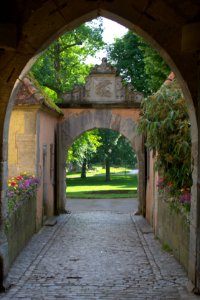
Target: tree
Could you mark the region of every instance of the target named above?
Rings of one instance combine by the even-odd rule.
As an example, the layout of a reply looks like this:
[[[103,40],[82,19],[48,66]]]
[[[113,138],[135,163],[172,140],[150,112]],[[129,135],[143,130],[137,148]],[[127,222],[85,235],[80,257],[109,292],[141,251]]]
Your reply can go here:
[[[93,131],[86,132],[74,142],[68,151],[68,162],[81,167],[81,178],[86,178],[86,170],[88,161],[91,159],[96,152],[98,148],[98,147],[102,146],[100,141],[101,139],[98,134],[98,130],[91,130]]]
[[[134,168],[136,168],[137,161],[137,157],[129,141],[122,135],[120,135],[117,145],[114,148],[112,152],[112,164],[118,166],[127,166],[133,169]]]
[[[134,33],[129,30],[120,40],[119,38],[115,39],[115,42],[107,47],[108,57],[112,65],[114,65],[120,71],[120,75],[124,78],[125,81],[132,83],[136,90],[143,92],[145,96],[149,95],[154,92],[161,86],[163,82],[166,78],[170,71],[169,68],[160,56],[158,52],[155,50],[140,37]]]
[[[99,147],[97,155],[98,155],[103,164],[105,164],[106,170],[106,179],[105,179],[107,182],[111,180],[110,175],[110,166],[112,158],[112,156],[114,148],[117,144],[120,137],[120,134],[116,132],[109,129],[99,129],[99,134],[101,138],[101,146]]]
[[[85,60],[88,55],[95,56],[96,51],[102,48],[104,44],[102,37],[103,28],[101,18],[96,19],[98,20],[84,24],[70,32],[67,32],[51,44],[44,52],[33,66],[31,71],[40,84],[49,95],[52,98],[57,102],[62,100],[62,95],[66,90],[71,90],[74,84],[83,84],[87,75],[89,74],[90,66],[85,64]]]
[[[101,146],[98,148],[96,153],[92,159],[92,161],[98,163],[102,163],[106,168],[106,181],[110,181],[111,180],[110,173],[110,166],[113,165],[119,165],[125,164],[134,166],[137,160],[136,156],[130,144],[124,136],[123,136],[119,133],[109,129],[99,129],[99,135],[101,139]]]

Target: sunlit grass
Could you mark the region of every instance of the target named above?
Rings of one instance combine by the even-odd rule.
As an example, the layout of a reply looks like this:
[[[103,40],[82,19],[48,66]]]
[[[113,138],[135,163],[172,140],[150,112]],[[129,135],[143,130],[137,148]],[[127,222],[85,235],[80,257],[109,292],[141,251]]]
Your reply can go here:
[[[105,175],[106,171],[105,168],[104,168],[100,166],[97,166],[87,171],[87,177],[89,177],[99,175]],[[119,174],[123,175],[127,175],[132,170],[131,168],[123,167],[111,167],[110,171],[112,175]],[[76,178],[80,177],[80,172],[67,172],[67,178]]]
[[[105,176],[100,176],[98,175],[94,176],[90,176],[85,179],[80,179],[80,172],[78,177],[67,177],[67,187],[66,194],[68,198],[128,198],[137,197],[137,175],[125,175],[127,176],[121,175],[122,176],[116,175],[112,175],[110,183],[105,181]]]

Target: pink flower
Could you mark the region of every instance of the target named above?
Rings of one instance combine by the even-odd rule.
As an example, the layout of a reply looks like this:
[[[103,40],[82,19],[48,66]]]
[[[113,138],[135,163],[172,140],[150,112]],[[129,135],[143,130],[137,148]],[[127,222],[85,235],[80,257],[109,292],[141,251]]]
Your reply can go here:
[[[185,192],[181,195],[179,201],[180,199],[180,202],[184,204],[184,203],[187,204],[185,203],[190,203],[191,201],[191,193],[187,191]]]

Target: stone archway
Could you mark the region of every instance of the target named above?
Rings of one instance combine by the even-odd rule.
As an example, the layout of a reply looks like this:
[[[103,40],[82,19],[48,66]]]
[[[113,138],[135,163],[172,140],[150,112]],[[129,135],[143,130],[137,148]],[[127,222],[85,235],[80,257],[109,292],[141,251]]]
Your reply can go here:
[[[87,109],[77,112],[76,110],[68,117],[66,117],[64,121],[58,125],[58,146],[57,179],[58,194],[56,198],[60,200],[57,204],[57,209],[60,213],[65,210],[65,205],[66,201],[65,197],[66,191],[66,151],[79,136],[85,132],[97,128],[104,128],[111,129],[120,133],[128,139],[132,146],[137,156],[139,169],[138,182],[138,196],[139,204],[138,209],[141,214],[145,215],[145,161],[144,152],[143,137],[137,134],[136,125],[138,112],[134,109],[130,110],[124,109],[117,110],[113,109]]]
[[[150,2],[126,1],[75,1],[60,1],[59,4],[54,1],[47,0],[43,3],[30,1],[14,2],[11,10],[8,4],[2,14],[1,32],[6,34],[1,35],[1,47],[0,60],[1,64],[0,77],[1,86],[0,93],[1,100],[0,105],[1,116],[0,121],[0,143],[1,147],[0,158],[0,180],[1,208],[1,220],[4,218],[6,202],[5,197],[7,170],[7,148],[8,138],[7,133],[10,113],[12,108],[11,100],[7,106],[10,94],[17,79],[16,88],[24,74],[29,70],[35,59],[34,56],[47,46],[57,37],[65,31],[70,30],[84,22],[101,15],[109,18],[120,23],[144,37],[147,40],[159,51],[176,75],[180,83],[187,101],[191,123],[192,141],[192,152],[194,164],[191,219],[191,235],[190,251],[191,255],[190,264],[190,278],[200,290],[200,278],[199,274],[200,262],[199,254],[200,242],[200,238],[198,234],[200,225],[199,213],[200,207],[197,191],[198,165],[197,161],[198,155],[198,132],[196,115],[200,114],[197,110],[198,98],[198,90],[199,82],[197,78],[198,68],[197,59],[193,54],[200,48],[199,41],[199,23],[196,23],[196,32],[193,27],[186,35],[186,40],[188,48],[188,52],[183,53],[181,48],[182,34],[183,29],[193,25],[192,22],[199,22],[199,7],[196,1],[174,1],[173,4],[169,1]],[[3,262],[3,271],[4,277],[7,273],[8,269],[6,265],[6,242],[3,235],[3,222],[1,221],[1,225],[0,231],[1,239],[0,255]],[[17,92],[14,88],[12,95]],[[191,33],[192,40],[189,39]]]

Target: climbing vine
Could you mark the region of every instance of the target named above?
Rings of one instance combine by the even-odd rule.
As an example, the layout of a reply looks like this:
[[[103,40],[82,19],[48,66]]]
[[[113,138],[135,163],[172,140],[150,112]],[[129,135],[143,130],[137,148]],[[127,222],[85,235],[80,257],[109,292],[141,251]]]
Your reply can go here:
[[[160,190],[168,193],[175,198],[185,206],[189,208],[190,200],[190,191],[192,183],[191,156],[191,147],[190,124],[189,118],[185,101],[183,97],[182,92],[175,79],[174,81],[167,85],[163,84],[159,91],[143,100],[140,121],[138,126],[139,132],[145,134],[146,138],[146,146],[156,154],[155,170],[158,170],[161,175],[158,184]]]

